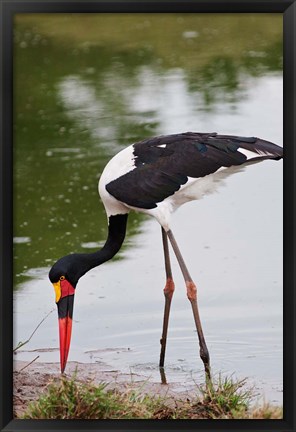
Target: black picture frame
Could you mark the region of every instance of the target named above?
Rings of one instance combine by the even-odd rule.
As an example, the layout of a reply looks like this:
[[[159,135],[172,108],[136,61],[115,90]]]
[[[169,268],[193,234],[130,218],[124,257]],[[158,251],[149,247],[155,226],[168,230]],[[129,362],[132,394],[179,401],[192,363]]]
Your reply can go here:
[[[152,430],[156,432],[162,430],[198,430],[203,431],[233,430],[294,431],[296,427],[295,414],[295,319],[294,269],[296,266],[294,253],[295,235],[294,229],[295,205],[295,177],[294,173],[295,159],[294,149],[295,141],[295,104],[296,88],[295,84],[296,64],[295,54],[296,50],[296,7],[295,0],[250,0],[246,1],[232,0],[191,0],[187,1],[173,0],[97,1],[61,1],[57,0],[45,1],[36,0],[28,1],[0,0],[1,56],[1,118],[0,122],[1,138],[0,156],[1,170],[1,207],[0,294],[0,313],[1,317],[0,332],[0,431],[70,430],[72,431],[103,430]],[[13,66],[12,34],[13,28],[13,16],[17,13],[39,13],[123,12],[190,13],[212,12],[217,13],[282,13],[284,25],[284,206],[284,403],[284,416],[282,420],[176,420],[172,421],[130,420],[126,421],[112,420],[80,420],[13,420],[13,402],[12,391],[13,371],[12,344],[13,334],[12,257],[13,217],[12,194],[12,176],[13,135],[12,128],[13,82],[12,78]]]

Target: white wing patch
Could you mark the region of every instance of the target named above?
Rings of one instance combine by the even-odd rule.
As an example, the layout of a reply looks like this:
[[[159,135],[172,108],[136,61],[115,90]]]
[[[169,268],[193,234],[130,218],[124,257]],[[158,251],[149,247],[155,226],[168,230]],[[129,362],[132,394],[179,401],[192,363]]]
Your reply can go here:
[[[251,151],[247,150],[240,147],[238,150],[240,153],[244,154],[247,158],[247,160],[249,160],[259,156],[274,156],[274,154],[267,152],[261,151],[263,150]]]

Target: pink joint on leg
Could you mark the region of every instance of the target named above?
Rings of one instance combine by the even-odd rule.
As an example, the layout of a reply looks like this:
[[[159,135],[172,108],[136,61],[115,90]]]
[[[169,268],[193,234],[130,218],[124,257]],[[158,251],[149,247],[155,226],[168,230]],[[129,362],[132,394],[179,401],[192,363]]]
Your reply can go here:
[[[175,286],[174,281],[170,278],[168,278],[166,284],[165,288],[164,289],[164,293],[166,297],[172,298],[175,288]]]
[[[194,300],[194,302],[197,298],[197,289],[195,283],[191,281],[187,281],[186,283],[187,291],[187,296],[190,301]]]

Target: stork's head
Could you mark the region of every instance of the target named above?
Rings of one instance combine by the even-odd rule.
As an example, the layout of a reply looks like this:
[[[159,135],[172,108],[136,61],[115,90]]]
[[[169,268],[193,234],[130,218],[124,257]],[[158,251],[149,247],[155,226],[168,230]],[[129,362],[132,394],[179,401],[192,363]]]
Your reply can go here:
[[[72,322],[74,301],[75,289],[79,278],[85,273],[81,259],[77,254],[71,254],[60,259],[54,264],[49,273],[49,278],[54,287],[56,304],[58,309],[59,328],[60,348],[60,356],[61,372],[63,373],[66,366],[70,346],[72,327]]]

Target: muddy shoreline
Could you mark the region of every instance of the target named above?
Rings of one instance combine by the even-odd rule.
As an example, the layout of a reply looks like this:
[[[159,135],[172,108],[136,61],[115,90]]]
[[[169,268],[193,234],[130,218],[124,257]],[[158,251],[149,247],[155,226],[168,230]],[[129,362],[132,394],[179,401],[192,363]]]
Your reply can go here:
[[[197,388],[194,384],[189,390],[188,385],[180,383],[161,383],[161,377],[159,383],[153,382],[149,380],[149,376],[139,373],[134,373],[126,374],[114,369],[107,364],[102,362],[91,363],[69,362],[67,365],[67,371],[64,375],[68,378],[75,376],[77,380],[86,383],[98,384],[103,382],[108,383],[107,389],[116,388],[122,392],[128,388],[134,388],[144,394],[166,396],[174,403],[179,400],[190,399],[197,396]],[[60,379],[61,376],[59,363],[44,363],[36,361],[32,363],[18,360],[14,362],[13,385],[13,409],[14,417],[18,418],[22,416],[30,403],[38,399],[42,393],[46,391],[46,387],[51,383]]]

